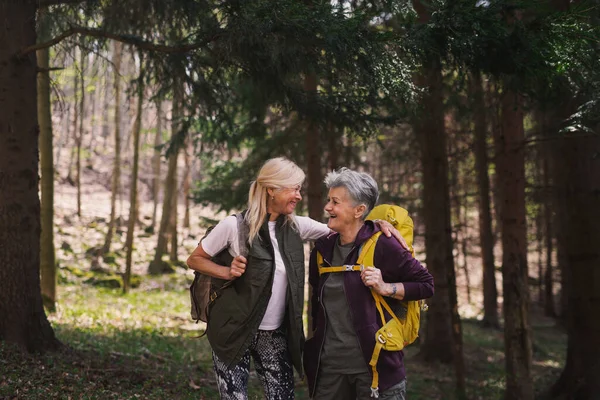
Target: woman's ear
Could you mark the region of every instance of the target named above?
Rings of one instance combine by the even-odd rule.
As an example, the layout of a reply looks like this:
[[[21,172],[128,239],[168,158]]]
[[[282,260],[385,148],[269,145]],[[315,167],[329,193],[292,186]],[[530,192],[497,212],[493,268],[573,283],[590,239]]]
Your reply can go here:
[[[362,218],[362,216],[364,213],[366,209],[366,207],[363,203],[355,208],[355,218]]]
[[[267,188],[267,192],[268,196],[272,198],[273,197],[274,197],[275,190],[272,188]]]

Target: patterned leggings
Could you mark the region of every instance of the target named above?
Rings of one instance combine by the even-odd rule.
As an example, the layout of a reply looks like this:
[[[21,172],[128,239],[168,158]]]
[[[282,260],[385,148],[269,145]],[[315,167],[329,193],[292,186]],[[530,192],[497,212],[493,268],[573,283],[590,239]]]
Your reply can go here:
[[[246,400],[248,396],[248,382],[251,356],[265,392],[265,398],[271,400],[283,400],[294,399],[294,382],[293,369],[290,354],[288,350],[285,332],[280,328],[275,330],[265,331],[259,330],[241,360],[229,369],[213,352],[213,360],[220,397],[225,400]]]

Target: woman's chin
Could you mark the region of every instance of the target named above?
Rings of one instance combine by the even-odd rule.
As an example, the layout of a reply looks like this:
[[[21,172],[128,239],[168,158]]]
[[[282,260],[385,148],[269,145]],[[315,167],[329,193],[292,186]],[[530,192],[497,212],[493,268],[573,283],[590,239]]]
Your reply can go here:
[[[330,219],[327,224],[328,228],[336,232],[338,232],[337,227],[336,229],[336,224]]]

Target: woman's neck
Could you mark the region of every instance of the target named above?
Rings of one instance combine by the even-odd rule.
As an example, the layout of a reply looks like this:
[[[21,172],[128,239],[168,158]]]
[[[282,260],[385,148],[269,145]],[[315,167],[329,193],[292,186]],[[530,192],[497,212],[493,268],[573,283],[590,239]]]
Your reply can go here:
[[[269,215],[269,221],[271,222],[276,221],[280,214],[278,213],[273,212],[270,208],[271,207],[267,207],[267,212]]]
[[[345,245],[356,242],[355,241],[358,233],[363,225],[363,221],[358,220],[357,222],[347,227],[343,230],[339,232],[340,236],[340,244]]]

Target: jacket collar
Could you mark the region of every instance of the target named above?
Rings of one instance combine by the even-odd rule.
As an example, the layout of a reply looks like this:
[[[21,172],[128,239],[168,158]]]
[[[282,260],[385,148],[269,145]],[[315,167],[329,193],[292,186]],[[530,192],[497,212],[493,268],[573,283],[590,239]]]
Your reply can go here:
[[[324,259],[329,261],[332,257],[334,245],[338,238],[340,233],[333,232],[328,235],[318,240],[315,244],[315,249],[320,252]],[[371,221],[367,219],[359,231],[354,242],[353,251],[358,248],[374,234],[380,231],[380,227]]]

